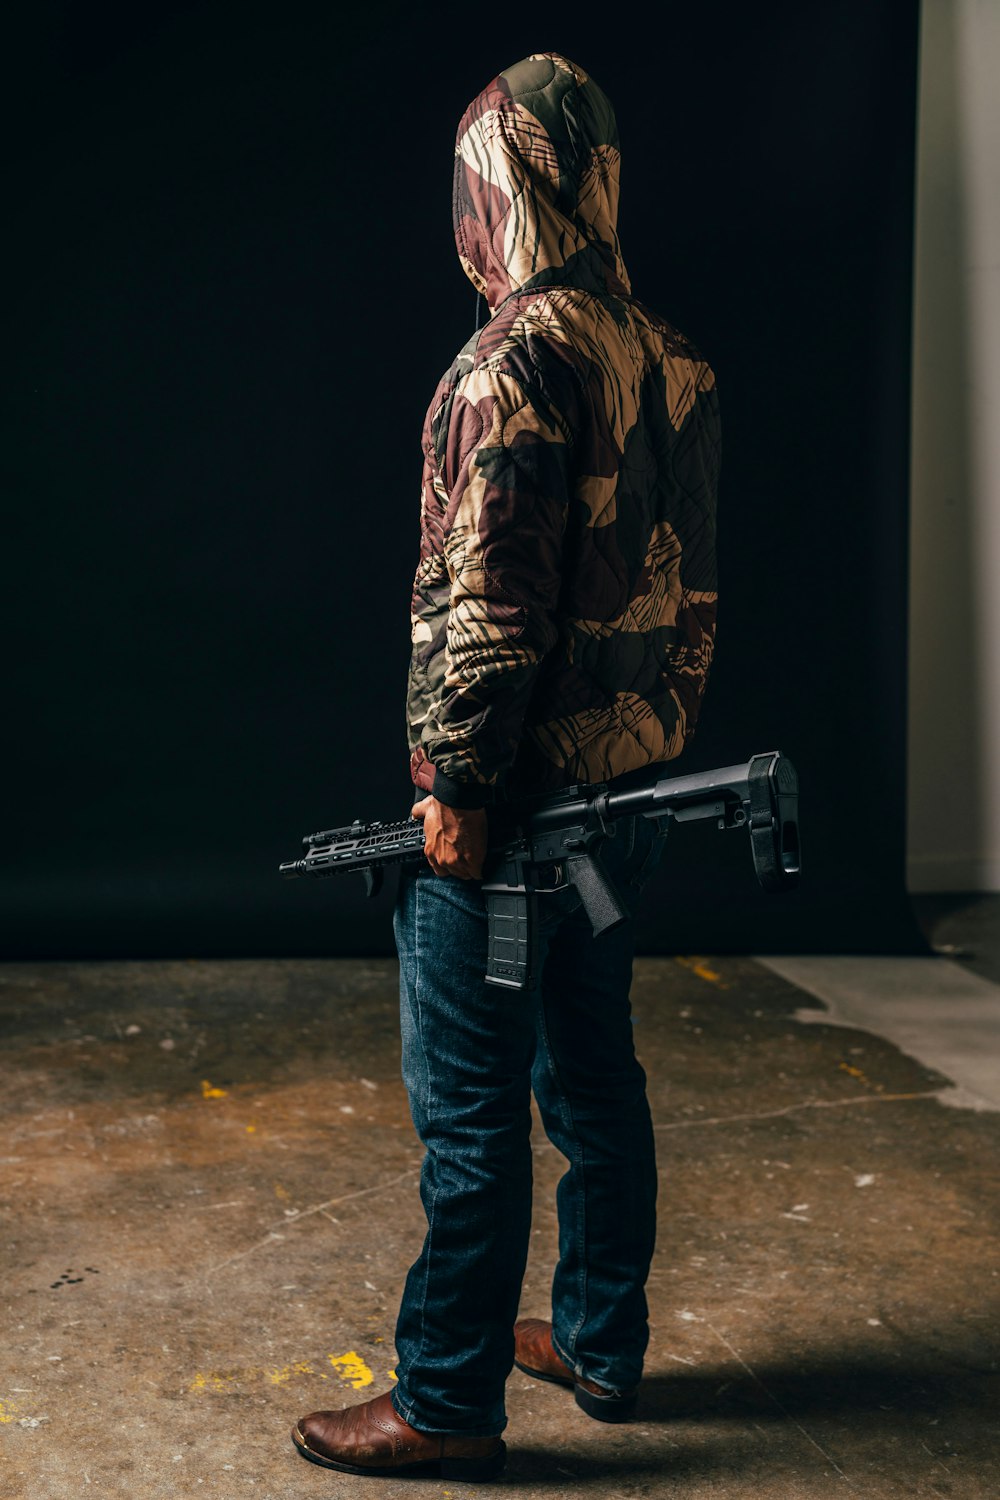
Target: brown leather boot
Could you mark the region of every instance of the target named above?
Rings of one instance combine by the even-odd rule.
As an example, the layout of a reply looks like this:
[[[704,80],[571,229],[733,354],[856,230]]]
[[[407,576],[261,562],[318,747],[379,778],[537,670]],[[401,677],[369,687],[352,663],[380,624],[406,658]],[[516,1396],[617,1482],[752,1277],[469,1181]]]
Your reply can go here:
[[[637,1402],[637,1388],[615,1390],[576,1376],[554,1348],[552,1341],[552,1324],[538,1319],[522,1319],[514,1324],[515,1350],[515,1366],[529,1376],[573,1389],[577,1405],[589,1416],[604,1422],[624,1422],[632,1416]]]
[[[497,1478],[504,1468],[506,1447],[500,1436],[480,1437],[420,1433],[401,1418],[393,1407],[391,1392],[386,1393],[360,1405],[336,1411],[318,1411],[301,1418],[292,1432],[292,1439],[299,1452],[313,1463],[348,1473],[374,1476],[436,1474],[445,1479],[473,1482]]]

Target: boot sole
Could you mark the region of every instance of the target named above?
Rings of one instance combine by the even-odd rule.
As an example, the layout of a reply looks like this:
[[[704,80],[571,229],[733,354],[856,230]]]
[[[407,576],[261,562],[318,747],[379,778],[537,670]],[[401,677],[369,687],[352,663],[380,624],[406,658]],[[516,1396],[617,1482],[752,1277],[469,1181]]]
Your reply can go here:
[[[506,1447],[502,1440],[495,1454],[480,1459],[457,1457],[425,1460],[403,1465],[361,1466],[330,1459],[311,1450],[302,1440],[297,1428],[292,1429],[292,1441],[298,1452],[309,1461],[325,1468],[356,1475],[379,1477],[406,1477],[435,1476],[445,1479],[472,1483],[488,1481],[501,1475],[505,1467]]]
[[[552,1383],[570,1389],[575,1388],[576,1382],[572,1379],[546,1373],[525,1365],[515,1358],[514,1363],[519,1370],[533,1378],[548,1383]]]
[[[629,1421],[635,1412],[638,1396],[634,1393],[623,1396],[598,1396],[576,1384],[573,1389],[576,1403],[590,1418],[607,1423],[621,1423]]]

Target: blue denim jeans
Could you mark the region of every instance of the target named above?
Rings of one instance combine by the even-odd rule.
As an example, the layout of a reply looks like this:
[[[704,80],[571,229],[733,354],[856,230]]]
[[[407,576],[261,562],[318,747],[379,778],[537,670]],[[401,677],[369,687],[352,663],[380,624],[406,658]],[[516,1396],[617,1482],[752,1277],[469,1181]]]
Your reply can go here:
[[[396,1331],[398,1383],[392,1396],[399,1414],[420,1431],[491,1435],[505,1427],[504,1384],[513,1362],[513,1334],[530,1233],[532,1175],[530,1093],[533,1088],[547,1136],[569,1164],[558,1186],[559,1256],[551,1292],[555,1348],[577,1375],[616,1389],[637,1384],[649,1333],[644,1288],[654,1244],[657,1177],[644,1073],[635,1056],[629,1002],[634,942],[634,919],[595,939],[574,890],[541,896],[539,977],[533,991],[521,993],[486,985],[487,917],[480,882],[435,876],[427,864],[402,872],[394,917],[401,980],[402,1065],[413,1121],[425,1149],[420,1190],[428,1225],[423,1247],[406,1280]],[[659,858],[664,842],[644,819],[627,819],[604,845],[602,859],[632,908]]]

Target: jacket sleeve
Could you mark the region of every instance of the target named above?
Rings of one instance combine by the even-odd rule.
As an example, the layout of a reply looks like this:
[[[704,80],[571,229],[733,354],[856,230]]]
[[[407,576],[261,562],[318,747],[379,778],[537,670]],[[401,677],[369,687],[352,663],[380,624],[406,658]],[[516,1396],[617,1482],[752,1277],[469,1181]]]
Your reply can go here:
[[[560,589],[562,548],[570,493],[570,454],[565,423],[535,385],[486,368],[469,373],[456,389],[441,446],[441,479],[448,498],[444,519],[443,551],[450,583],[443,694],[421,729],[421,747],[434,768],[433,795],[454,807],[483,807],[500,792],[519,743],[525,711],[542,660],[557,638],[556,613]]]

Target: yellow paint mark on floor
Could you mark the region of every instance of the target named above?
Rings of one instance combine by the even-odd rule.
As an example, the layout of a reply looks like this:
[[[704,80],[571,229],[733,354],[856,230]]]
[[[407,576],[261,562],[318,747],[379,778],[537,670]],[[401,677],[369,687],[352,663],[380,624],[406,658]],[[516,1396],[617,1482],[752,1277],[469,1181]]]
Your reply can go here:
[[[329,1355],[329,1360],[340,1378],[355,1389],[361,1389],[371,1384],[374,1378],[372,1371],[355,1351],[350,1351],[340,1356]]]
[[[227,1097],[227,1091],[223,1089],[213,1086],[209,1080],[202,1080],[201,1085],[202,1097],[206,1099],[219,1098]]]
[[[275,1368],[266,1372],[267,1379],[275,1386],[286,1386],[295,1375],[314,1375],[316,1372],[312,1364],[307,1361],[298,1361],[280,1368]]]
[[[256,1133],[257,1128],[256,1124],[252,1123],[246,1126],[246,1133]]]
[[[208,1390],[225,1391],[233,1384],[239,1381],[243,1372],[237,1371],[228,1372],[198,1372],[188,1387],[189,1392],[198,1393]]]
[[[707,959],[703,957],[689,956],[676,956],[675,961],[705,981],[713,984],[720,989],[728,989],[729,985],[724,981],[719,973],[710,967]]]
[[[197,1372],[187,1386],[188,1393],[199,1395],[207,1393],[230,1393],[239,1388],[266,1385],[283,1388],[300,1379],[328,1381],[328,1377],[314,1359],[293,1361],[283,1366],[251,1366]],[[354,1350],[339,1356],[329,1354],[327,1359],[341,1381],[359,1390],[373,1383],[374,1376],[372,1371]],[[4,1414],[16,1412],[16,1408],[0,1403],[0,1423],[15,1420],[15,1416]],[[397,1376],[393,1370],[388,1378],[395,1380]]]
[[[878,1090],[879,1086],[874,1084],[860,1068],[842,1061],[838,1063],[839,1069],[868,1086]]]
[[[7,1424],[15,1422],[19,1408],[14,1404],[0,1400],[0,1424]]]
[[[274,1190],[275,1196],[280,1200],[285,1202],[290,1201],[291,1196],[287,1189],[280,1183],[274,1183]]]
[[[398,1382],[398,1378],[397,1373],[395,1369],[389,1371],[388,1378],[394,1382]]]

